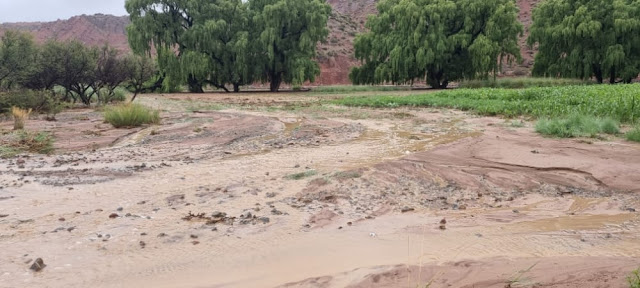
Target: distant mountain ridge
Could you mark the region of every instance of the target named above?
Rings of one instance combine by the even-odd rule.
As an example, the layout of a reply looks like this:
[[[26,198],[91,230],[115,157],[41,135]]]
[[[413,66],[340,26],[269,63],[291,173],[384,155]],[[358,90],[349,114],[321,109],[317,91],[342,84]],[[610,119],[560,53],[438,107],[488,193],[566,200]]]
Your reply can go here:
[[[66,20],[59,20],[51,22],[34,22],[6,23],[0,24],[0,35],[6,30],[14,30],[27,31],[32,33],[38,43],[43,43],[51,39],[55,39],[63,41],[73,39],[77,40],[88,45],[99,46],[108,43],[112,46],[122,51],[128,51],[129,47],[127,42],[126,31],[126,26],[130,23],[128,16],[116,16],[102,14],[86,15],[75,16]]]

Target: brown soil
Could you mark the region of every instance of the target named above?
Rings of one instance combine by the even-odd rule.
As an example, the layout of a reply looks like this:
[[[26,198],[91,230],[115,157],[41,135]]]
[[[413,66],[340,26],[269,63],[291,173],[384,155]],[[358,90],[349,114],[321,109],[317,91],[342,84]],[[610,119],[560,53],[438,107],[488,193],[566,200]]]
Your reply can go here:
[[[565,140],[543,138],[533,132],[529,121],[524,129],[511,127],[506,120],[441,109],[359,109],[320,104],[319,100],[340,95],[262,93],[231,96],[223,94],[191,95],[182,94],[143,96],[139,102],[162,110],[162,125],[130,129],[114,129],[102,121],[100,113],[87,109],[63,112],[54,123],[34,118],[26,123],[29,130],[51,131],[57,139],[55,155],[24,155],[0,161],[0,255],[0,282],[2,287],[358,287],[414,287],[431,283],[431,287],[625,287],[625,276],[640,265],[640,217],[634,210],[640,208],[640,145],[614,138],[606,140],[579,139]],[[38,273],[28,269],[36,258],[42,258],[47,267]],[[4,120],[0,128],[8,131],[13,123]]]

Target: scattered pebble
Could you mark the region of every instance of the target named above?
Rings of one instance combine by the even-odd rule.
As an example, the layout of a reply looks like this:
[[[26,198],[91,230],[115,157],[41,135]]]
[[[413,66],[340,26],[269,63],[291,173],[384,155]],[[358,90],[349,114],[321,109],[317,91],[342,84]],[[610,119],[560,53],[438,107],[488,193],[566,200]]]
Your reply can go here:
[[[113,219],[119,217],[119,215],[115,213],[111,213],[109,216],[110,219]]]
[[[42,258],[37,258],[31,266],[30,269],[36,272],[38,272],[45,268],[46,266],[46,264],[44,263]]]

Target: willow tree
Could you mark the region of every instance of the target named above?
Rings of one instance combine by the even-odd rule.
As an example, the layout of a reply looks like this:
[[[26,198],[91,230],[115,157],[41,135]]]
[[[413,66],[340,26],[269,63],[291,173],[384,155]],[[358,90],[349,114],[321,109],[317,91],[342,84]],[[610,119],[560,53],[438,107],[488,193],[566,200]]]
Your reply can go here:
[[[450,81],[466,78],[486,77],[499,71],[503,61],[509,62],[521,58],[517,40],[523,29],[518,19],[518,9],[514,0],[380,0],[377,5],[378,15],[370,16],[366,24],[369,31],[356,37],[354,44],[356,58],[362,62],[362,66],[354,68],[349,76],[354,84],[378,84],[388,82],[399,84],[425,80],[434,88],[446,88]]]
[[[540,3],[533,13],[533,23],[530,29],[531,33],[528,39],[529,45],[537,45],[538,49],[533,70],[534,75],[569,77],[580,78],[584,79],[594,77],[601,84],[606,77],[611,84],[620,81],[629,82],[640,73],[640,1],[634,0],[548,0]]]
[[[149,54],[153,51],[157,52],[159,68],[168,77],[174,81],[187,82],[190,92],[203,92],[203,85],[209,84],[217,88],[227,90],[224,84],[232,84],[237,91],[240,85],[248,83],[252,80],[246,70],[249,65],[246,60],[248,51],[247,6],[242,0],[127,0],[125,5],[131,20],[131,25],[127,27],[129,44],[136,54]]]
[[[270,90],[274,92],[279,90],[281,83],[301,84],[306,81],[313,81],[320,72],[319,64],[313,59],[316,55],[316,48],[318,43],[325,40],[328,35],[327,22],[332,8],[323,0],[250,0],[249,4],[252,15],[252,21],[251,25],[258,40],[255,47],[257,55],[257,72],[259,80],[270,82]]]

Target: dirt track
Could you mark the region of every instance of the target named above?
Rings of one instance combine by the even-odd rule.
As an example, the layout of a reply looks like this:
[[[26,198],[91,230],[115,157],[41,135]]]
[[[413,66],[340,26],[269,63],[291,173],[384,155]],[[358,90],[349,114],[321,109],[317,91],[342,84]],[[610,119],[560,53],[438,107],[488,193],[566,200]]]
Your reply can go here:
[[[78,110],[59,115],[57,122],[31,120],[26,129],[54,131],[58,155],[23,157],[0,161],[0,287],[414,287],[431,283],[433,287],[624,287],[626,274],[640,265],[640,218],[634,209],[640,209],[640,145],[619,140],[545,139],[534,133],[531,127],[514,128],[504,119],[472,116],[458,111],[431,109],[351,109],[318,104],[316,100],[334,96],[268,95],[215,96],[171,95],[142,97],[141,102],[162,109],[163,125],[129,130],[112,129],[92,110]],[[35,274],[28,269],[32,260],[39,257],[49,266]],[[0,128],[7,129],[12,123],[2,121]]]

